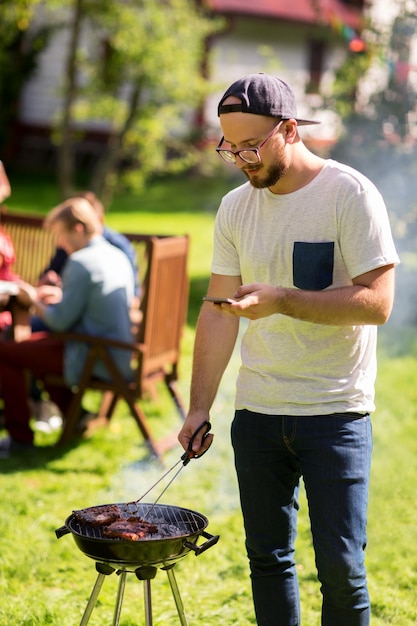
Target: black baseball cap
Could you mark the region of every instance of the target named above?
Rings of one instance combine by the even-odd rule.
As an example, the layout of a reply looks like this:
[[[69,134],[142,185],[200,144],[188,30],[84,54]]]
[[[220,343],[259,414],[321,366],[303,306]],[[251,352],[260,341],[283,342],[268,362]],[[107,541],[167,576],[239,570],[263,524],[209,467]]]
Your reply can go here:
[[[306,120],[297,118],[297,111],[294,94],[290,86],[284,81],[277,77],[263,73],[249,75],[238,80],[231,85],[226,91],[220,101],[218,108],[218,115],[234,112],[241,112],[270,117],[281,119],[295,119],[299,125],[318,124],[318,121]],[[230,96],[234,96],[240,99],[241,103],[224,105],[223,102]]]

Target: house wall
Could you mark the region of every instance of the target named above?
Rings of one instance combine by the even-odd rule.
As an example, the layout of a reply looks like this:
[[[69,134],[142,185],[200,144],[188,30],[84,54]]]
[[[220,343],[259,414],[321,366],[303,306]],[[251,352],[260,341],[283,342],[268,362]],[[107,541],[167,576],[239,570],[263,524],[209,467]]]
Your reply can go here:
[[[50,132],[62,111],[65,74],[70,37],[67,13],[61,9],[59,11],[48,9],[40,5],[31,29],[35,30],[44,24],[54,27],[47,46],[39,55],[36,70],[22,91],[19,106],[19,123],[16,127],[12,150],[14,160],[23,168],[52,169],[56,164],[56,149]],[[89,131],[77,148],[77,163],[79,167],[90,167],[101,153],[106,138],[107,124],[100,120],[91,120],[85,124],[79,124],[79,128]],[[87,54],[89,47],[96,45],[90,34],[85,29],[81,34],[81,42]]]
[[[228,22],[228,28],[212,41],[210,66],[209,71],[213,89],[204,106],[203,119],[208,126],[208,140],[219,137],[220,130],[217,114],[217,103],[227,86],[236,79],[248,73],[263,71],[277,74],[290,83],[296,93],[299,116],[321,120],[321,125],[304,127],[300,131],[304,139],[311,139],[324,145],[334,141],[338,134],[340,125],[339,119],[333,111],[323,109],[321,97],[305,93],[309,77],[308,44],[313,35],[318,33],[317,26],[305,24],[286,23],[264,18],[236,16]],[[40,56],[38,70],[23,91],[20,106],[20,120],[23,126],[23,146],[30,144],[31,138],[26,129],[39,127],[45,129],[51,126],[61,109],[63,77],[69,37],[69,32],[63,13],[49,10],[45,13],[40,11],[37,18],[38,23],[44,20],[62,25],[52,36],[48,47]],[[328,29],[325,34],[329,36],[327,51],[324,59],[321,89],[331,93],[334,71],[342,62],[347,50],[347,42]],[[98,132],[97,139],[106,129],[106,125],[98,120],[91,120],[87,129]],[[381,9],[395,0],[374,0]],[[86,45],[94,45],[84,33]],[[98,144],[90,148],[95,153]]]
[[[47,47],[40,55],[37,70],[27,83],[23,91],[20,104],[20,122],[31,125],[47,126],[55,119],[62,108],[62,93],[65,77],[64,73],[66,65],[70,39],[70,32],[65,11],[44,11],[40,10],[32,27],[37,28],[41,23],[53,24],[55,27]],[[88,50],[97,45],[95,33],[82,29],[80,39],[84,54],[88,55]],[[92,122],[90,126],[105,128],[99,121]]]
[[[67,53],[70,33],[67,25],[67,13],[62,11],[48,11],[40,4],[36,12],[34,20],[30,27],[31,31],[36,32],[42,25],[47,24],[53,29],[51,33],[47,48],[42,51],[38,58],[36,70],[26,84],[21,96],[19,113],[20,121],[26,124],[32,124],[41,126],[48,125],[55,117],[62,101],[60,93],[63,81],[63,70]]]
[[[338,131],[339,122],[337,116],[331,111],[321,110],[321,98],[314,94],[305,95],[306,86],[309,81],[308,59],[309,41],[318,30],[310,26],[280,23],[259,19],[250,19],[242,17],[234,20],[229,30],[219,35],[212,45],[211,75],[214,91],[207,99],[205,107],[205,118],[210,128],[210,134],[218,136],[220,129],[217,114],[217,104],[225,90],[233,81],[249,73],[265,72],[278,75],[291,85],[296,94],[299,116],[319,120],[323,123],[319,126],[300,128],[304,138],[311,137],[323,142],[333,141]],[[327,90],[332,82],[335,68],[341,63],[346,52],[346,47],[342,44],[329,43],[323,66],[322,87]]]
[[[307,41],[314,31],[311,27],[278,23],[270,20],[262,19],[236,18],[233,22],[230,30],[221,34],[215,39],[212,49],[212,59],[210,75],[211,80],[216,86],[216,91],[208,100],[205,109],[205,117],[210,126],[218,127],[215,104],[226,87],[237,78],[247,73],[262,71],[278,74],[288,81],[298,93],[303,94],[308,77],[308,62]],[[40,55],[38,69],[23,91],[20,107],[20,119],[24,124],[46,126],[55,118],[62,105],[63,72],[68,47],[69,33],[68,28],[59,28],[52,36],[48,48]],[[332,69],[337,65],[343,52],[343,47],[332,47],[329,51],[325,64],[324,82],[331,80]],[[308,102],[301,99],[299,105],[299,116],[311,114]],[[46,18],[44,14],[39,14],[37,23]],[[58,25],[58,16],[54,16]],[[51,13],[47,17],[51,21]]]

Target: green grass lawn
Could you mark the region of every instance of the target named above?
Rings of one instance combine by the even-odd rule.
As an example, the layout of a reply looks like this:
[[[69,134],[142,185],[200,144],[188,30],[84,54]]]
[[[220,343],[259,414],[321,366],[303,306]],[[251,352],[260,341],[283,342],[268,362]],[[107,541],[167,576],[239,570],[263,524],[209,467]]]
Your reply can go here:
[[[109,428],[96,430],[92,436],[59,450],[46,447],[24,460],[0,461],[0,495],[2,506],[0,521],[0,626],[78,626],[96,577],[94,562],[79,551],[69,534],[57,540],[54,533],[74,508],[136,499],[164,473],[159,463],[149,459],[133,420],[121,404]],[[400,331],[401,342],[395,341],[398,331],[389,325],[381,330],[377,407],[373,419],[374,447],[370,504],[367,561],[373,609],[372,625],[411,626],[417,624],[417,604],[415,590],[417,583],[417,525],[415,521],[415,486],[417,478],[417,346],[414,329]],[[177,579],[190,625],[219,626],[246,626],[255,624],[229,435],[229,426],[233,410],[234,381],[239,361],[237,351],[227,371],[212,412],[215,441],[209,453],[185,467],[163,497],[163,502],[194,509],[209,517],[208,532],[221,535],[219,543],[196,558],[192,553],[176,565]],[[218,180],[214,186],[205,181],[160,181],[139,197],[118,197],[108,215],[108,223],[121,230],[153,232],[190,232],[191,238],[190,275],[194,285],[191,295],[191,311],[183,342],[180,388],[186,400],[188,392],[195,316],[208,278],[213,220],[219,199],[230,183]],[[297,556],[304,626],[320,626],[320,592],[316,578],[306,503],[302,495],[297,546]],[[29,184],[16,180],[10,209],[45,211],[56,202],[53,187],[38,181],[30,193]],[[152,584],[154,625],[163,626],[179,623],[165,573],[160,570]],[[129,574],[120,626],[141,626],[145,624],[142,584]],[[144,403],[153,430],[158,434],[180,427],[179,419],[163,392],[157,404]],[[111,624],[119,577],[111,575],[105,581],[89,626]],[[165,455],[167,469],[181,457],[179,446]],[[38,444],[47,444],[48,436],[38,435]],[[97,398],[89,397],[92,406]]]

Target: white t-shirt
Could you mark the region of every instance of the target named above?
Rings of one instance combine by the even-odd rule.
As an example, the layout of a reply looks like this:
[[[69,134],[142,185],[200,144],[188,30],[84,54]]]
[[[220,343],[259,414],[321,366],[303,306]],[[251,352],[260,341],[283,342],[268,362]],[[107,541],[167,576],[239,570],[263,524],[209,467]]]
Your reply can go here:
[[[399,261],[393,241],[384,201],[376,188],[367,178],[351,168],[327,159],[321,172],[306,186],[290,194],[276,195],[265,189],[256,189],[247,183],[228,193],[223,199],[216,218],[212,272],[220,275],[241,276],[243,284],[258,282],[285,287],[318,290],[351,285],[353,278],[376,268]],[[242,363],[237,382],[236,409],[244,408],[265,414],[316,415],[343,412],[370,412],[374,410],[374,385],[376,373],[376,326],[338,326],[315,324],[279,314],[249,322],[241,347]]]

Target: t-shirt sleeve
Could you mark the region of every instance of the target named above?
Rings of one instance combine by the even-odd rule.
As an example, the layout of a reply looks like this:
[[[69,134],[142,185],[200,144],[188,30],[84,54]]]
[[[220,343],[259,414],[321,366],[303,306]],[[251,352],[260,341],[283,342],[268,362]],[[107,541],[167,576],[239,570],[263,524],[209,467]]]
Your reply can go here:
[[[211,267],[212,273],[231,276],[241,276],[241,271],[239,257],[231,235],[232,235],[231,225],[225,205],[224,201],[222,201],[216,217],[214,229],[214,238],[213,255]]]
[[[348,272],[351,279],[377,268],[392,264],[397,264],[399,261],[392,235],[387,211],[382,197],[376,188],[372,185],[363,190],[356,196],[346,203],[340,216],[340,248]]]

